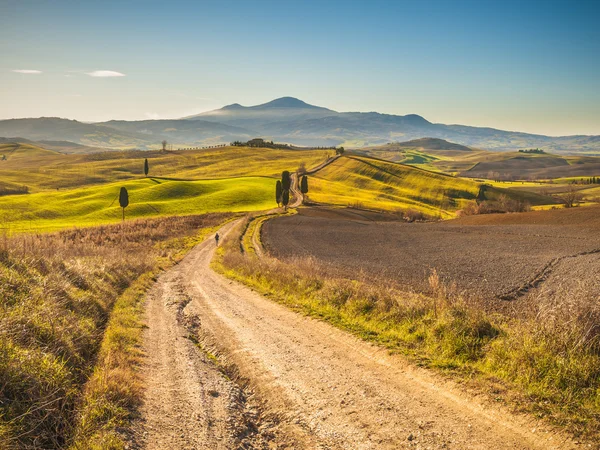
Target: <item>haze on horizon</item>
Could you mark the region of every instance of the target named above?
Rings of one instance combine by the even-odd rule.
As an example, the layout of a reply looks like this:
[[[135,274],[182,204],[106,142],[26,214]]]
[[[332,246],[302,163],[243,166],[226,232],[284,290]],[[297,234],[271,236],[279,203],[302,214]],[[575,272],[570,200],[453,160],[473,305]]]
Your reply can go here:
[[[176,0],[167,4],[152,1],[96,2],[2,0],[0,10],[0,119],[23,117],[56,116],[86,121],[129,120],[184,117],[235,103],[251,106],[284,96],[294,96],[309,103],[340,111],[374,111],[398,115],[418,114],[433,122],[479,126],[551,135],[600,134],[600,30],[595,23],[600,7],[596,1],[569,2],[507,1],[491,5],[471,1],[418,3],[398,1],[311,1],[294,3],[271,1],[244,2],[232,1],[222,4]]]

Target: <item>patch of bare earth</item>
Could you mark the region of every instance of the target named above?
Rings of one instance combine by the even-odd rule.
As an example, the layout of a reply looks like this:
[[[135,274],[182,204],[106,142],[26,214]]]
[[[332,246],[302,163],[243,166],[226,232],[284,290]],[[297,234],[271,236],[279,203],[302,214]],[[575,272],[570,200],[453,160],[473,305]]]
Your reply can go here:
[[[551,284],[569,278],[568,267],[576,267],[580,256],[583,266],[576,272],[590,298],[597,290],[597,283],[590,282],[592,271],[585,271],[584,267],[595,267],[596,259],[584,256],[600,251],[600,208],[584,208],[516,214],[480,216],[439,223],[409,223],[384,220],[376,216],[312,210],[308,207],[295,216],[284,217],[267,222],[263,228],[262,236],[266,249],[277,258],[313,257],[319,262],[327,264],[332,272],[347,277],[382,278],[408,290],[429,292],[427,277],[434,268],[446,284],[455,284],[459,292],[493,301],[499,306],[497,299],[512,300],[526,296],[543,282]],[[562,270],[563,276],[549,276],[553,270]]]
[[[260,448],[385,449],[412,448],[498,449],[574,448],[573,444],[554,431],[529,418],[513,414],[502,407],[466,393],[450,381],[408,364],[402,359],[320,321],[302,316],[257,294],[250,289],[216,274],[209,266],[214,250],[211,240],[194,249],[180,264],[163,275],[148,298],[148,327],[145,346],[147,361],[142,369],[147,385],[146,400],[137,429],[138,443],[146,448]],[[204,347],[219,355],[219,366],[214,365],[188,337],[192,330]],[[225,377],[219,367],[230,375]]]

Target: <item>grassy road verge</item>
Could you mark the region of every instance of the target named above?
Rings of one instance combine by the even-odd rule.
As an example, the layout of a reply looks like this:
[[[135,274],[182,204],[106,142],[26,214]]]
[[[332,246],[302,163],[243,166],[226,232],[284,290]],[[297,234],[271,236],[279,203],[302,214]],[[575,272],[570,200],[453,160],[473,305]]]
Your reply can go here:
[[[24,235],[3,239],[0,246],[0,448],[123,448],[124,443],[118,432],[127,422],[139,399],[139,382],[135,370],[142,328],[141,318],[143,294],[159,271],[173,264],[208,232],[229,218],[231,214],[204,215],[133,221],[118,225],[72,230],[43,235]]]
[[[391,284],[377,283],[357,279],[359,274],[348,274],[348,278],[331,275],[327,268],[314,260],[299,259],[289,263],[268,257],[258,258],[251,251],[243,254],[239,251],[240,233],[253,227],[247,225],[231,235],[220,250],[213,264],[214,268],[227,276],[250,286],[264,295],[301,313],[318,318],[407,356],[419,364],[440,370],[487,392],[493,400],[508,403],[566,428],[576,435],[591,437],[600,432],[600,310],[597,305],[579,301],[574,293],[573,298],[556,300],[541,298],[531,317],[515,318],[485,312],[476,302],[462,299],[441,283],[435,273],[430,274],[429,283],[435,295],[429,297],[400,291]]]

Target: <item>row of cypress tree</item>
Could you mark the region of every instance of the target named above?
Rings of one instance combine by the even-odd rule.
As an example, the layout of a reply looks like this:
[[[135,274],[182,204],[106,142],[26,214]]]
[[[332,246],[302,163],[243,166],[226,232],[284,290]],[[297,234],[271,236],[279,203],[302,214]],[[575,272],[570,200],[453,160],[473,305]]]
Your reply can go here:
[[[289,203],[290,197],[291,181],[291,177],[290,172],[286,170],[282,172],[281,180],[276,181],[276,200],[277,204],[283,206],[285,209]],[[301,180],[300,186],[300,190],[302,194],[308,194],[308,178],[305,174]]]

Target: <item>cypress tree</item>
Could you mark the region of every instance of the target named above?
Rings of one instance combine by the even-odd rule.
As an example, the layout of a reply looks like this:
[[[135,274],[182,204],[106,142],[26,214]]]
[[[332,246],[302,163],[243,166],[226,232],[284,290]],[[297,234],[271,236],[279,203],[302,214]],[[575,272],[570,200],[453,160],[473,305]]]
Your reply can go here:
[[[282,190],[283,192],[282,186],[282,182],[279,180],[277,180],[276,185],[276,200],[278,207],[282,202]]]
[[[147,178],[149,172],[149,168],[148,159],[146,158],[144,162],[144,173]]]
[[[285,209],[286,208],[289,203],[289,190],[283,190],[282,197],[282,203]]]
[[[308,179],[306,175],[305,174],[302,178],[301,183],[301,189],[300,189],[302,194],[307,194],[308,192]]]
[[[281,180],[282,186],[283,191],[289,190],[291,186],[291,181],[290,172],[286,170],[282,172],[282,176]]]
[[[122,209],[123,213],[123,220],[124,222],[125,214],[125,209],[129,204],[128,190],[124,187],[121,187],[119,197],[119,203]]]

